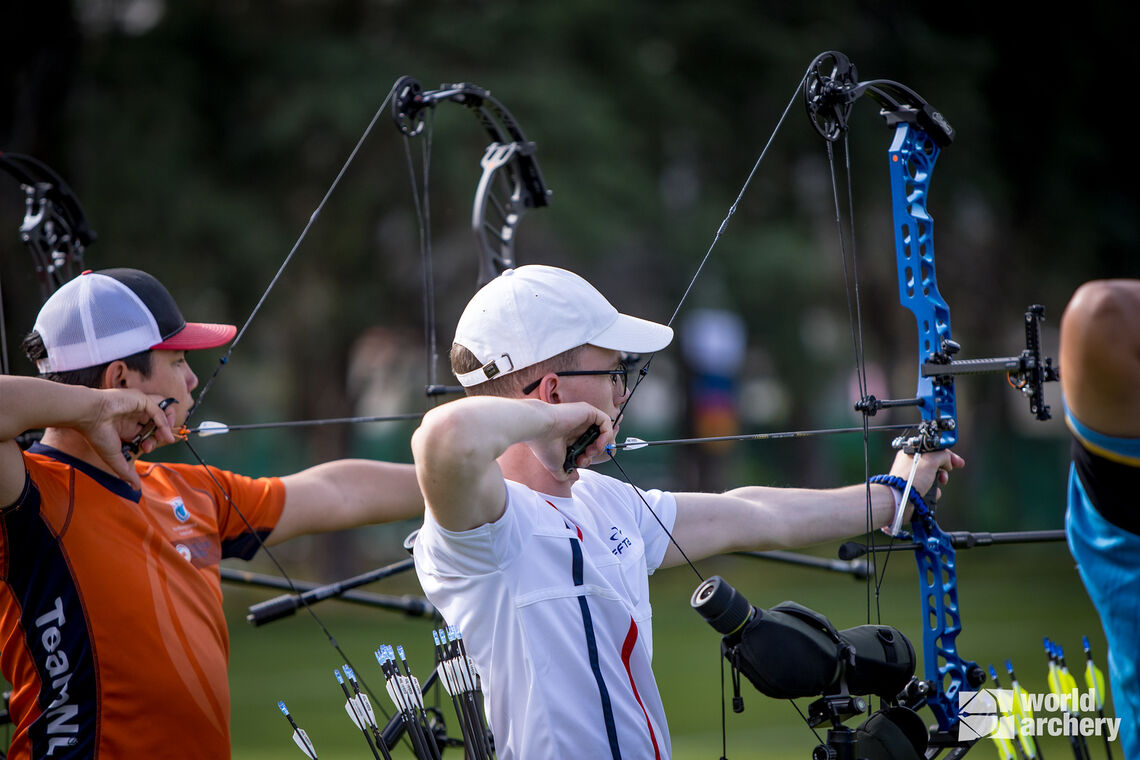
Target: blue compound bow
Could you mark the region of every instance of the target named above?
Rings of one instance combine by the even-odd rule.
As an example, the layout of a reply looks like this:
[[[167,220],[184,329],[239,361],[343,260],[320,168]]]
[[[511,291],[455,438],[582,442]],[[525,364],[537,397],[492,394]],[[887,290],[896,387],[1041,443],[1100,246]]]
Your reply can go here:
[[[806,106],[814,127],[831,144],[847,130],[847,118],[856,99],[868,94],[881,108],[880,113],[894,132],[888,152],[899,295],[901,303],[915,315],[918,334],[918,373],[915,397],[882,401],[866,394],[855,406],[868,417],[882,408],[917,406],[922,417],[915,434],[896,439],[895,446],[916,455],[949,448],[957,442],[958,430],[954,375],[1003,371],[1029,399],[1030,410],[1038,420],[1050,419],[1050,409],[1044,402],[1043,383],[1059,379],[1051,360],[1040,355],[1040,324],[1045,314],[1042,306],[1031,306],[1025,317],[1026,347],[1018,357],[965,360],[954,359],[961,347],[952,339],[949,307],[937,288],[932,217],[927,208],[933,169],[942,149],[951,144],[955,131],[943,115],[907,86],[885,80],[858,81],[856,69],[842,52],[826,52],[817,57],[809,68],[803,89]],[[964,747],[957,737],[960,692],[978,688],[986,679],[981,666],[960,656],[955,641],[962,628],[958,600],[955,547],[961,536],[943,532],[935,519],[931,496],[915,499],[911,545],[888,548],[913,549],[918,567],[923,621],[924,680],[913,682],[906,696],[913,705],[927,704],[939,723],[931,738],[931,752],[949,746]],[[868,548],[847,544],[841,556],[852,558]],[[1055,531],[1042,538],[1056,539]]]

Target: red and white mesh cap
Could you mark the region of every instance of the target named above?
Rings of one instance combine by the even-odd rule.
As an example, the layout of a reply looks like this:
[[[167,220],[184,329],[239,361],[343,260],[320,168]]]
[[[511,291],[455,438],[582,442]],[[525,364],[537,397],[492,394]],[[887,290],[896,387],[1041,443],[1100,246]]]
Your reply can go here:
[[[671,343],[673,330],[665,325],[619,313],[600,292],[578,275],[563,269],[542,265],[528,265],[505,271],[478,291],[466,307],[458,322],[454,342],[468,349],[482,364],[481,368],[456,376],[465,388],[533,365],[576,347],[587,344],[628,353],[652,353]]]
[[[237,332],[234,325],[186,322],[170,294],[156,278],[140,270],[118,268],[84,273],[59,288],[42,306],[33,328],[42,338],[48,357],[37,362],[40,373],[62,372],[100,365],[150,349],[185,350],[212,348],[228,343]]]

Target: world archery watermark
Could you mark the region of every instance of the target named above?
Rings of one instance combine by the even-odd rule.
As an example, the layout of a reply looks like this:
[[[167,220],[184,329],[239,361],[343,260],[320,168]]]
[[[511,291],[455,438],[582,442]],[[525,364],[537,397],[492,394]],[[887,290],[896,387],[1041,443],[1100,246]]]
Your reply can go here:
[[[1120,730],[1121,719],[1097,716],[1095,692],[1074,690],[1067,693],[1033,693],[1001,689],[984,689],[977,691],[959,691],[959,741],[965,741],[983,738],[1014,739],[1020,736],[1107,736],[1110,741],[1116,740]]]

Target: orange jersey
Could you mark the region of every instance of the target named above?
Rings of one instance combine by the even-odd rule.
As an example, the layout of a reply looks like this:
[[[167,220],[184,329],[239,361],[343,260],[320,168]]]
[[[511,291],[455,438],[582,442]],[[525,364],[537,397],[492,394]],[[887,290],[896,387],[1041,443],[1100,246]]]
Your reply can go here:
[[[283,509],[285,488],[277,478],[254,479],[201,466],[136,462],[143,490],[136,493],[126,482],[39,443],[24,455],[28,474],[20,500],[0,515],[0,668],[14,687],[9,708],[16,727],[9,758],[136,758],[174,756],[229,758],[228,632],[223,614],[218,562],[225,557],[250,558],[275,525]],[[250,522],[252,530],[228,501],[226,493]]]

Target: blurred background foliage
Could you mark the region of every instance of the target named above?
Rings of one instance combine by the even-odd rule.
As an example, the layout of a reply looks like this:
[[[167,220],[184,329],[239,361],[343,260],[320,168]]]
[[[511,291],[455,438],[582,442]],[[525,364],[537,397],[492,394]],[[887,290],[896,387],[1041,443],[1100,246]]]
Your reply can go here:
[[[1021,22],[939,4],[826,1],[811,3],[647,0],[534,3],[496,1],[302,0],[45,0],[10,5],[0,32],[0,150],[32,154],[70,181],[100,237],[86,256],[89,267],[135,266],[164,280],[190,319],[243,323],[397,76],[411,74],[428,89],[459,80],[483,85],[508,106],[532,141],[554,201],[521,224],[518,261],[566,266],[584,274],[626,312],[667,320],[790,98],[790,114],[718,244],[685,310],[720,308],[739,315],[747,332],[747,352],[735,382],[734,429],[749,431],[854,425],[851,340],[826,154],[796,98],[796,86],[813,56],[830,48],[848,53],[863,78],[892,78],[915,89],[943,112],[959,132],[938,165],[929,206],[936,218],[939,288],[950,305],[964,357],[1014,355],[1023,346],[1022,313],[1030,302],[1048,307],[1046,349],[1056,355],[1055,326],[1070,293],[1084,279],[1138,275],[1136,197],[1119,82],[1129,26],[1109,7],[1095,15],[1095,35],[1040,17],[1033,33]],[[198,417],[234,423],[425,410],[426,363],[448,382],[446,362],[424,358],[423,264],[404,150],[419,160],[427,147],[422,137],[407,145],[382,112],[372,134],[241,343]],[[1025,401],[997,376],[960,380],[961,450],[970,463],[948,492],[941,519],[948,528],[988,530],[1061,526],[1067,442],[1063,424],[1031,422]],[[885,155],[889,136],[870,101],[858,103],[850,135],[861,305],[874,393],[880,397],[909,396],[914,384],[914,319],[897,304]],[[862,440],[817,440],[661,449],[625,455],[637,483],[662,486],[723,488],[744,482],[828,486],[864,477]],[[438,343],[446,351],[455,319],[475,286],[475,248],[466,224],[486,136],[466,111],[444,103],[432,119],[430,191]],[[279,473],[349,453],[408,461],[409,423],[239,434],[202,441],[199,448],[210,463],[254,474]],[[38,310],[38,289],[16,232],[24,204],[15,182],[0,183],[0,284],[14,371],[31,371],[16,347]],[[296,542],[281,552],[300,576],[332,578],[396,558],[406,525]],[[661,355],[623,427],[641,438],[694,430],[683,350]],[[871,471],[889,463],[887,439],[871,439]],[[194,359],[203,380],[214,370],[214,356]],[[1059,388],[1046,391],[1059,417]]]

